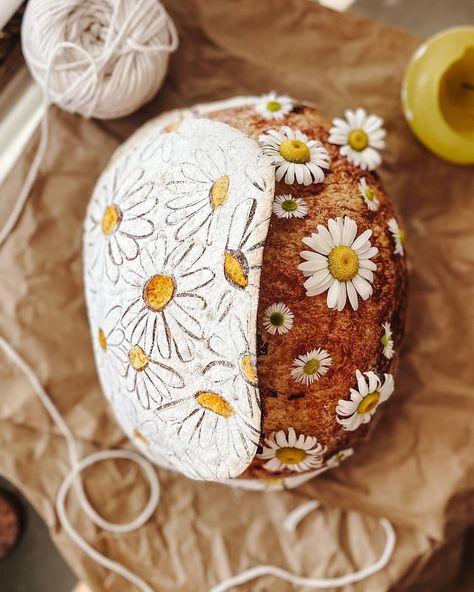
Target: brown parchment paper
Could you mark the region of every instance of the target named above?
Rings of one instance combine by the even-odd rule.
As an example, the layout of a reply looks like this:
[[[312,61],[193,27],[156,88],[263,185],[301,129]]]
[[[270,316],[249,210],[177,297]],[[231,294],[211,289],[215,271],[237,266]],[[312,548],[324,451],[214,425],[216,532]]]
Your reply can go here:
[[[398,93],[407,59],[422,40],[379,24],[327,10],[307,0],[190,0],[165,2],[177,25],[182,43],[172,59],[168,79],[160,95],[134,115],[117,121],[90,121],[51,108],[50,137],[47,153],[19,224],[0,251],[0,331],[33,368],[77,438],[82,454],[111,447],[128,446],[99,390],[84,306],[81,255],[82,220],[95,181],[114,148],[142,123],[164,110],[241,94],[257,94],[275,89],[316,103],[328,119],[341,114],[345,108],[361,106],[384,117],[389,139],[380,173],[405,222],[411,274],[410,305],[406,337],[395,393],[370,438],[345,465],[289,493],[236,492],[222,485],[198,483],[159,469],[162,491],[158,511],[141,531],[119,536],[101,532],[85,518],[72,495],[68,506],[73,524],[100,551],[139,573],[159,592],[202,592],[226,577],[259,563],[273,563],[306,575],[336,576],[373,562],[385,543],[376,516],[384,515],[394,523],[399,540],[389,568],[364,582],[344,589],[365,592],[454,590],[462,555],[464,530],[473,517],[473,271],[474,257],[473,221],[474,170],[443,163],[417,143],[403,119]],[[69,467],[65,444],[26,380],[0,355],[0,472],[19,487],[48,523],[54,540],[72,568],[98,592],[133,591],[133,587],[85,557],[60,528],[54,509],[55,494]],[[131,519],[147,503],[148,487],[138,469],[126,462],[106,462],[85,472],[85,487],[94,505],[111,521]],[[38,142],[38,133],[0,190],[0,219],[4,219],[19,191]],[[283,518],[302,501],[317,498],[324,508],[307,518],[292,536],[283,529]],[[239,590],[283,592],[296,589],[272,578],[260,578]]]

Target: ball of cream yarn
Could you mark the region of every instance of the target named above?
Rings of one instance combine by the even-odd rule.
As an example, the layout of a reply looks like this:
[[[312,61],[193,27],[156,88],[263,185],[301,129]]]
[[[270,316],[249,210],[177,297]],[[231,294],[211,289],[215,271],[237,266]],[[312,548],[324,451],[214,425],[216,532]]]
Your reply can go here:
[[[167,71],[169,53],[177,48],[177,34],[173,23],[159,0],[30,0],[27,5],[22,27],[22,42],[24,55],[33,77],[44,90],[47,101],[58,105],[65,110],[79,113],[86,117],[107,118],[121,117],[134,111],[153,97],[160,87]]]

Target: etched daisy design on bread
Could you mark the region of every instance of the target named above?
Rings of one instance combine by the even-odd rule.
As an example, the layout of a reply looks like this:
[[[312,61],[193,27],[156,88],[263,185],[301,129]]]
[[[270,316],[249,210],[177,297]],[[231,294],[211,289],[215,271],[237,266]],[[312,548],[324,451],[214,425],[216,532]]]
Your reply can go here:
[[[307,297],[315,296],[328,291],[327,298],[327,304],[329,308],[335,308],[339,311],[343,310],[348,299],[353,309],[358,310],[358,297],[367,300],[372,294],[373,273],[376,269],[376,264],[371,260],[378,252],[377,247],[372,247],[369,240],[372,234],[372,229],[367,229],[357,237],[357,224],[347,216],[343,218],[329,219],[327,227],[319,224],[316,232],[309,237],[303,238],[303,242],[310,247],[313,251],[303,251],[299,254],[305,261],[297,266],[308,278],[304,283]]]
[[[391,325],[387,322],[382,324],[384,332],[380,340],[383,346],[383,354],[387,359],[391,359],[395,353]]]
[[[292,111],[293,107],[293,102],[290,97],[283,95],[278,95],[276,91],[273,91],[260,97],[254,107],[255,111],[260,114],[264,118],[270,120],[282,120],[286,115]]]
[[[273,213],[279,218],[283,218],[287,219],[294,218],[304,218],[308,212],[308,208],[306,202],[301,198],[294,197],[288,194],[275,196],[272,208]]]
[[[360,108],[355,111],[349,110],[345,111],[345,119],[337,118],[332,120],[333,125],[330,129],[329,142],[341,146],[340,151],[341,155],[346,157],[349,162],[359,167],[363,170],[373,170],[381,164],[382,160],[379,151],[385,147],[384,137],[387,134],[383,128],[383,120],[379,117],[375,115],[368,115],[364,109]]]
[[[260,136],[259,141],[265,154],[271,157],[275,166],[275,176],[277,183],[283,179],[285,183],[291,185],[295,183],[302,184],[306,186],[315,183],[321,183],[325,177],[324,169],[329,169],[329,154],[319,140],[311,140],[299,130],[292,129],[286,125],[278,130],[271,130]]]
[[[362,177],[359,182],[358,186],[359,188],[360,194],[364,201],[370,211],[376,211],[379,209],[380,205],[379,201],[373,189],[368,185],[365,177]]]
[[[287,435],[283,430],[276,432],[272,432],[264,441],[263,449],[262,453],[258,454],[257,457],[268,461],[262,467],[271,472],[280,472],[286,470],[297,472],[301,472],[321,467],[323,463],[323,455],[326,449],[318,442],[316,437],[301,434],[297,437],[295,430],[290,426]]]
[[[317,348],[297,357],[293,362],[293,367],[291,371],[291,375],[295,381],[306,385],[310,385],[315,381],[320,379],[328,370],[332,363],[332,359],[328,351],[321,348]]]
[[[357,369],[356,375],[358,390],[350,388],[350,400],[340,399],[336,408],[337,418],[337,422],[342,425],[343,429],[349,431],[354,431],[361,425],[369,422],[380,404],[388,399],[394,391],[394,382],[391,374],[384,374],[384,383],[373,371],[365,372],[364,375]]]
[[[396,219],[392,218],[388,220],[388,227],[393,239],[394,243],[394,252],[397,254],[402,256],[404,253],[404,249],[403,245],[405,240],[405,233],[403,229],[401,229]]]
[[[281,335],[290,331],[293,325],[294,315],[290,308],[285,304],[281,302],[270,305],[266,308],[263,315],[263,327],[272,335],[276,334]]]

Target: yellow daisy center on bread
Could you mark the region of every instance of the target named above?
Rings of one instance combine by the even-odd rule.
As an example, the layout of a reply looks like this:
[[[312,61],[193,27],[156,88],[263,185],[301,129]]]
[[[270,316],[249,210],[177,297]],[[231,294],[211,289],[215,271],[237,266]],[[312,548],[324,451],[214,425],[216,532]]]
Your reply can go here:
[[[272,325],[276,327],[280,327],[284,324],[285,320],[285,319],[284,315],[280,312],[273,312],[270,316],[269,320]]]
[[[266,109],[271,112],[276,112],[280,110],[281,110],[282,106],[280,102],[276,101],[269,101],[266,106]]]
[[[292,199],[286,199],[288,200],[284,200],[281,204],[281,206],[284,211],[289,212],[296,211],[298,207],[298,205],[296,201]]]
[[[158,274],[150,279],[145,285],[143,291],[143,298],[147,306],[152,310],[158,312],[165,308],[173,298],[175,291],[175,285],[173,279],[168,275],[162,275]]]
[[[136,439],[140,441],[146,445],[149,445],[150,442],[149,441],[139,430],[135,429],[133,434]]]
[[[348,138],[348,142],[351,147],[352,148],[357,151],[361,151],[367,148],[369,144],[369,139],[367,133],[361,129],[357,129],[350,132]]]
[[[233,408],[221,395],[211,392],[198,392],[195,397],[197,402],[204,408],[211,411],[224,418],[227,419],[236,414]]]
[[[294,465],[304,461],[307,455],[306,451],[302,449],[294,447],[284,447],[277,450],[275,454],[276,458],[283,464],[288,465]]]
[[[100,346],[103,351],[106,351],[107,345],[107,340],[104,331],[100,328],[99,327],[98,334],[98,341]]]
[[[229,185],[229,176],[221,176],[214,182],[210,190],[210,197],[211,205],[214,209],[223,205],[227,199],[228,195]]]
[[[246,287],[248,284],[248,279],[246,271],[243,264],[245,260],[245,257],[242,253],[226,251],[224,259],[224,270],[227,280],[236,287]]]
[[[139,346],[135,346],[130,350],[128,355],[131,366],[138,372],[140,372],[144,370],[148,367],[150,358]]]
[[[355,251],[349,247],[345,246],[337,246],[329,253],[328,260],[328,265],[331,275],[336,279],[343,282],[349,281],[357,275],[359,268],[359,259]]]
[[[371,187],[366,187],[364,191],[365,196],[369,201],[373,201],[375,197],[375,194]]]
[[[368,413],[374,410],[378,404],[380,399],[380,393],[377,391],[370,393],[363,398],[358,405],[357,409],[357,413],[361,414]]]
[[[399,239],[402,244],[405,242],[405,232],[404,230],[400,228],[398,232]]]
[[[307,375],[313,375],[319,370],[320,366],[320,362],[316,358],[312,358],[305,363],[303,367],[303,373]]]
[[[110,205],[105,208],[102,219],[101,226],[104,235],[108,236],[115,232],[120,224],[122,218],[122,214],[119,208],[114,205]]]
[[[300,164],[304,164],[310,161],[311,157],[310,151],[308,147],[305,143],[300,140],[294,139],[287,139],[282,142],[279,148],[280,155],[287,161],[294,163]]]
[[[257,381],[257,371],[256,366],[253,361],[251,356],[248,354],[244,354],[240,360],[240,364],[242,372],[247,381],[255,385]]]

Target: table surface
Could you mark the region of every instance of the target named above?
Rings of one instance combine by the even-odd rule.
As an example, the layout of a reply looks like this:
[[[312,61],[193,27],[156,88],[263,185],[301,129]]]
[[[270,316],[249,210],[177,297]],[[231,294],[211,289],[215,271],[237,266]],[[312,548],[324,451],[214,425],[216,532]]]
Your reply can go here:
[[[25,509],[25,530],[18,545],[10,557],[0,563],[1,592],[70,592],[74,587],[74,592],[87,592],[87,587],[77,583],[75,577],[50,540],[47,528],[29,504],[19,496]],[[430,0],[361,0],[321,0],[321,4],[340,10],[344,10],[423,35],[427,36],[447,27],[472,23],[474,15],[472,0],[441,0],[437,2]],[[0,488],[15,489],[1,478],[0,478]],[[0,149],[0,171],[2,167],[2,155]],[[26,139],[31,131],[26,131]]]

